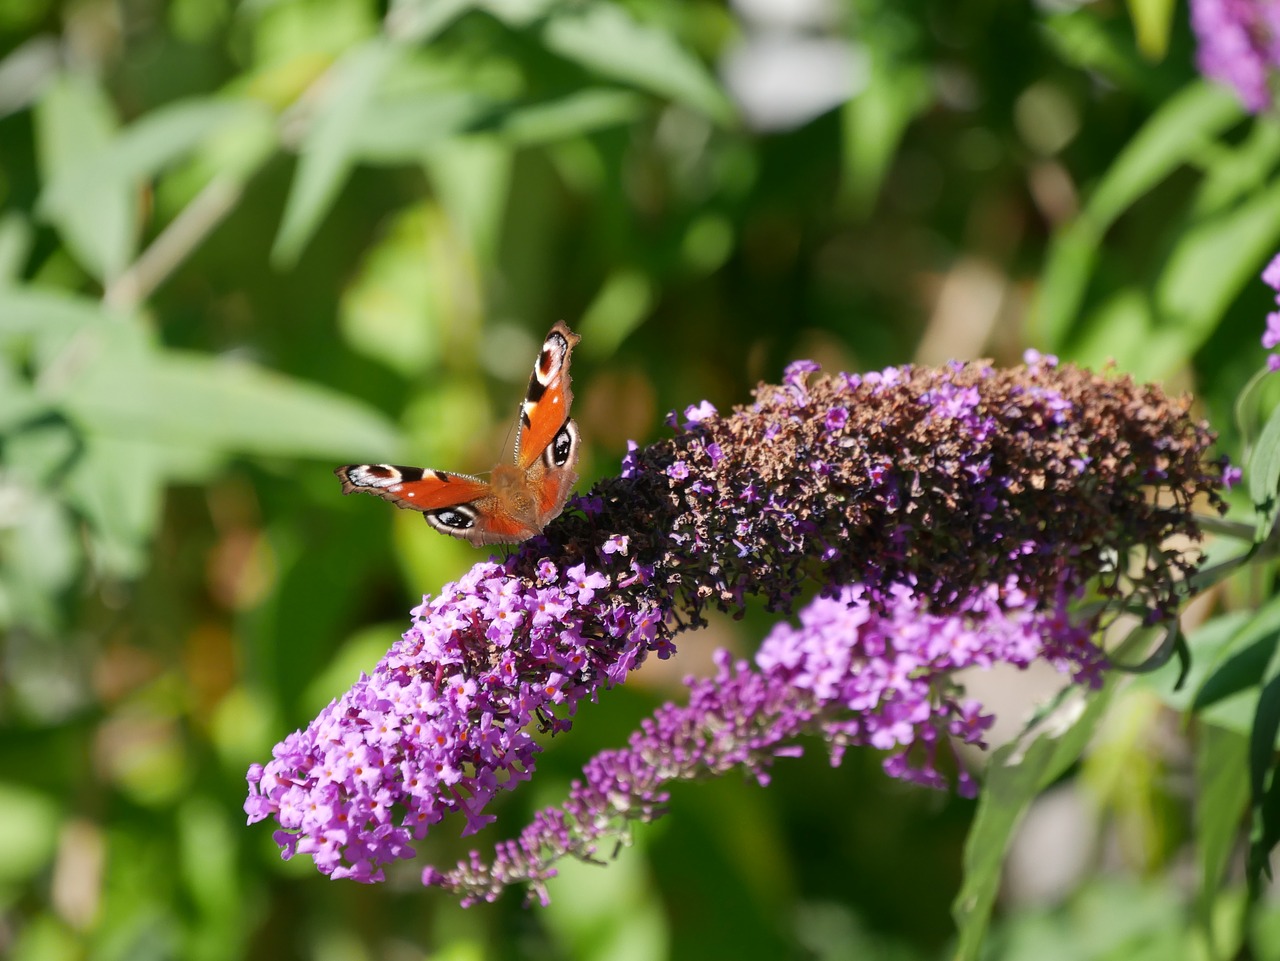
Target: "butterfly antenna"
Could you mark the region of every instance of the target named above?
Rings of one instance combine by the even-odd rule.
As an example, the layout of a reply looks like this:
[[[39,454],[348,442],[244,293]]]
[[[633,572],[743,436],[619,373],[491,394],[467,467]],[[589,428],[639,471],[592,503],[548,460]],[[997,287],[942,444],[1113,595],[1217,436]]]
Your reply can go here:
[[[511,423],[505,436],[502,448],[502,452],[513,451],[513,461],[518,454],[518,450],[515,450],[515,445],[512,439],[512,433],[517,430],[523,410],[523,401],[518,407],[516,420]]]

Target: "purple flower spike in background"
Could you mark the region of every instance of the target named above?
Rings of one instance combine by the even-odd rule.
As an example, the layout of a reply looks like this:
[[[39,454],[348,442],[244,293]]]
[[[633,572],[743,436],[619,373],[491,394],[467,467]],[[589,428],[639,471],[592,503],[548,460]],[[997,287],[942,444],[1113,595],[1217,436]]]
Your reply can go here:
[[[1280,344],[1280,254],[1276,254],[1261,274],[1262,280],[1276,292],[1276,309],[1269,313],[1266,319],[1266,326],[1261,339],[1262,345],[1269,351],[1274,351]],[[1272,373],[1280,369],[1280,354],[1272,353],[1267,356],[1267,366]]]
[[[1030,366],[1001,371],[984,364],[892,368],[877,374],[813,378],[812,362],[792,363],[781,386],[760,386],[753,403],[724,416],[705,404],[692,408],[673,439],[627,452],[622,475],[604,480],[504,563],[484,562],[417,608],[408,631],[371,673],[250,772],[249,820],[274,819],[283,856],[305,853],[328,875],[376,882],[450,813],[468,835],[489,824],[488,802],[534,774],[540,748],[532,729],[568,732],[578,704],[625,680],[650,654],[669,658],[677,632],[705,623],[709,608],[740,616],[751,597],[782,613],[816,592],[795,626],[778,625],[749,665],[720,656],[717,677],[692,683],[689,705],[664,707],[621,749],[596,757],[564,807],[547,810],[487,862],[477,853],[449,874],[427,867],[422,878],[473,899],[495,897],[507,883],[527,881],[541,898],[559,856],[595,857],[597,841],[657,815],[669,782],[741,768],[764,781],[772,758],[796,753],[802,734],[822,739],[835,762],[849,745],[882,750],[889,775],[937,787],[974,785],[954,759],[952,742],[978,744],[992,718],[963,696],[952,675],[965,668],[1048,661],[1080,683],[1095,684],[1106,660],[1090,640],[1114,608],[1144,608],[1151,624],[1174,618],[1184,582],[1199,564],[1194,503],[1220,505],[1221,465],[1206,458],[1213,435],[1159,390],[1038,358]],[[1086,617],[1070,607],[1088,589],[1095,601]]]
[[[1259,113],[1271,107],[1274,101],[1272,90],[1273,74],[1280,65],[1280,0],[1191,0],[1191,24],[1198,41],[1197,66],[1205,76],[1232,87],[1250,113]]]

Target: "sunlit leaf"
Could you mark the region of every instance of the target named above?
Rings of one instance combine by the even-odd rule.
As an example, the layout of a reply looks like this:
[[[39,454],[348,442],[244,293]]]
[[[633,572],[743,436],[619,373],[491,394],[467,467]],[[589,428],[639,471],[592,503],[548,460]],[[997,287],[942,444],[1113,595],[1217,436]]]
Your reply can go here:
[[[436,92],[420,92],[377,100],[361,112],[352,131],[350,148],[352,155],[370,163],[415,163],[421,161],[427,151],[478,126],[481,121],[494,115],[495,103],[490,97],[470,91],[440,91]]]
[[[1103,690],[1081,705],[1079,715],[1066,726],[1038,734],[1028,744],[1029,735],[997,750],[990,759],[979,805],[965,845],[963,884],[951,909],[958,928],[959,944],[954,957],[968,961],[979,956],[1001,878],[1004,859],[1015,832],[1033,799],[1074,764],[1088,743],[1114,691],[1114,682],[1108,682]]]
[[[1176,8],[1175,0],[1127,0],[1139,46],[1144,55],[1153,60],[1159,60],[1165,55]]]
[[[611,356],[623,341],[641,324],[653,306],[653,285],[646,275],[634,269],[619,269],[608,277],[583,315],[580,326],[584,344],[583,348],[590,356],[603,357]]]
[[[121,577],[135,577],[145,569],[151,539],[159,517],[165,483],[164,463],[154,444],[138,438],[93,436],[62,482],[69,504],[88,521],[92,545],[98,568]]]
[[[61,818],[59,802],[49,795],[15,782],[2,782],[0,786],[0,809],[4,810],[6,816],[0,819],[0,845],[6,854],[0,861],[0,882],[7,885],[27,879],[46,869],[57,844],[59,822]]]
[[[399,47],[374,38],[351,49],[330,71],[325,90],[301,147],[298,165],[289,193],[282,222],[272,250],[272,260],[283,266],[291,265],[301,253],[331,206],[355,163],[356,134],[364,122],[365,114],[377,91],[379,83],[401,54]]]
[[[53,330],[62,335],[74,333],[84,327],[110,322],[111,316],[95,302],[60,291],[31,288],[0,288],[0,338],[8,338],[49,332]]]
[[[424,163],[441,204],[448,213],[450,223],[467,247],[476,270],[481,276],[496,268],[504,218],[507,212],[514,164],[513,150],[500,139],[486,137],[475,137],[453,141],[428,152]],[[474,302],[479,300],[480,281],[476,277]],[[444,283],[446,276],[437,276],[437,284]],[[458,280],[471,279],[463,275]]]
[[[27,218],[17,211],[9,211],[0,216],[0,286],[11,284],[20,278],[28,260],[34,238],[31,225]]]
[[[1193,215],[1201,219],[1218,212],[1265,188],[1280,161],[1280,121],[1267,116],[1260,116],[1253,121],[1245,138],[1236,146],[1220,142],[1208,157],[1213,162],[1203,164],[1203,181],[1196,195],[1192,210]]]
[[[100,87],[86,74],[65,74],[47,86],[35,109],[35,124],[42,181],[49,186],[64,178],[92,184],[94,189],[42,195],[38,208],[41,217],[55,226],[70,249],[83,266],[100,281],[106,282],[120,274],[132,258],[138,234],[137,198],[132,184],[115,176],[92,181],[92,163],[112,141],[117,125],[115,110]]]
[[[1101,366],[1114,359],[1122,369],[1131,370],[1133,365],[1145,362],[1151,350],[1154,320],[1149,293],[1143,289],[1133,287],[1120,290],[1102,304],[1077,318],[1071,348],[1073,354],[1085,366]]]
[[[1250,884],[1257,884],[1261,875],[1270,876],[1269,858],[1280,838],[1280,774],[1277,770],[1275,756],[1277,735],[1280,735],[1280,656],[1274,653],[1264,675],[1248,745],[1248,768],[1251,800],[1254,816],[1254,830],[1249,860]]]
[[[1244,119],[1244,111],[1235,94],[1221,86],[1204,81],[1195,81],[1162,103],[1114,161],[1088,201],[1086,212],[1098,229],[1103,229],[1176,169],[1194,160],[1218,135]]]
[[[564,97],[530,105],[522,105],[496,114],[492,127],[505,142],[524,146],[551,143],[600,129],[634,121],[644,113],[646,107],[642,97],[628,91],[600,88],[580,90]]]
[[[58,209],[70,208],[86,202],[87,197],[105,181],[135,185],[153,176],[190,152],[200,144],[218,135],[227,127],[246,125],[258,130],[266,108],[252,101],[221,98],[204,98],[178,102],[153,111],[120,132],[91,155],[60,172],[49,180],[42,202]]]
[[[399,41],[421,44],[430,40],[457,18],[462,13],[476,5],[476,0],[391,0],[385,20],[388,33]]]
[[[1211,673],[1198,688],[1189,709],[1197,713],[1240,692],[1262,684],[1267,666],[1271,661],[1280,642],[1280,599],[1276,599],[1245,620],[1232,634],[1225,644],[1213,651],[1215,665]],[[1197,656],[1203,659],[1210,655],[1201,644],[1196,644]]]
[[[548,48],[594,72],[675,100],[703,113],[722,124],[730,123],[734,113],[721,89],[698,59],[677,44],[670,33],[636,21],[619,5],[597,2],[580,8],[568,7],[551,18],[543,29],[543,37]]]
[[[422,204],[402,211],[392,220],[384,237],[366,254],[356,277],[345,291],[340,306],[339,320],[344,338],[356,350],[383,363],[407,377],[435,362],[440,350],[438,325],[432,301],[436,280],[432,266],[440,261],[435,248],[444,241],[436,235],[441,228],[439,213]]]
[[[859,212],[865,213],[873,203],[909,124],[932,100],[933,89],[928,70],[920,63],[885,64],[873,60],[867,85],[844,105],[842,116],[843,191]]]
[[[1230,303],[1239,295],[1248,283],[1256,282],[1258,267],[1280,244],[1280,184],[1256,195],[1236,210],[1185,230],[1172,251],[1155,289],[1157,306],[1163,323],[1176,327],[1182,357],[1191,356],[1210,334]]]
[[[1065,227],[1052,239],[1035,296],[1030,321],[1037,343],[1048,351],[1063,350],[1072,339],[1092,274],[1099,260],[1101,235],[1090,218],[1082,217]]]
[[[1261,540],[1268,535],[1277,512],[1277,497],[1280,492],[1280,405],[1273,410],[1252,449],[1246,467],[1246,479],[1250,497],[1259,513],[1256,539]]]
[[[357,402],[331,390],[300,382],[242,361],[222,360],[194,353],[173,351],[157,354],[119,350],[110,352],[73,382],[65,385],[57,398],[63,409],[92,431],[120,437],[135,437],[152,442],[276,456],[305,456],[332,459],[385,458],[401,446],[397,431],[385,418]]]
[[[65,508],[57,499],[41,491],[28,489],[23,499],[22,509],[12,526],[0,529],[0,563],[3,567],[5,586],[18,621],[47,634],[56,633],[66,615],[62,596],[74,583],[81,567],[83,558],[74,521]]]
[[[1248,738],[1210,724],[1199,726],[1196,750],[1196,779],[1198,794],[1195,811],[1197,857],[1199,869],[1196,911],[1200,925],[1211,937],[1214,930],[1213,908],[1238,837],[1240,820],[1249,800],[1249,783],[1247,772]]]
[[[1087,8],[1073,8],[1068,12],[1047,17],[1045,21],[1045,38],[1067,64],[1082,71],[1104,77],[1106,81],[1146,96],[1152,102],[1158,103],[1167,93],[1158,74],[1152,70],[1149,61],[1139,55],[1126,32],[1111,29],[1111,22]]]
[[[1219,86],[1196,81],[1162,104],[1113,162],[1076,221],[1061,230],[1051,246],[1033,313],[1037,332],[1049,349],[1063,349],[1072,338],[1101,249],[1103,237],[1113,221],[1173,172],[1193,160],[1211,143],[1212,139],[1244,117],[1236,97]],[[1197,333],[1190,331],[1171,347],[1174,352],[1187,349],[1189,342],[1196,342]],[[1175,282],[1181,275],[1166,271],[1166,283]]]

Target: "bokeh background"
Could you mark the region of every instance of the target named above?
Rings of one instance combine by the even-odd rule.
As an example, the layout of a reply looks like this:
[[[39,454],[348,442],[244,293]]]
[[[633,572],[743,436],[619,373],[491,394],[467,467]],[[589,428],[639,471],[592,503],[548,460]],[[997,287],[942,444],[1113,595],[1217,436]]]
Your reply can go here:
[[[980,357],[1016,364],[1028,345],[1193,391],[1232,449],[1231,400],[1259,366],[1268,292],[1255,278],[1280,241],[1280,127],[1196,76],[1186,7],[1168,0],[629,0],[75,0],[1,0],[0,30],[0,955],[19,961],[193,959],[945,958],[971,803],[887,781],[870,751],[832,770],[820,750],[780,765],[768,790],[735,778],[677,788],[668,819],[643,828],[608,868],[568,864],[547,908],[524,908],[518,895],[467,910],[417,884],[422,864],[456,860],[468,847],[448,824],[420,848],[418,862],[379,887],[325,880],[305,858],[281,863],[268,825],[244,826],[244,770],[370,667],[408,623],[408,609],[479,556],[384,503],[340,496],[333,466],[366,459],[481,471],[501,456],[542,333],[561,317],[584,336],[574,367],[585,481],[615,472],[627,441],[661,437],[666,412],[708,399],[725,410],[798,356],[847,370]],[[1013,851],[989,958],[1187,958],[1191,755],[1156,681],[1123,693],[1088,758],[1038,805]],[[756,615],[684,638],[675,663],[648,666],[549,745],[535,780],[505,802],[492,841],[557,799],[591,753],[615,745],[720,644],[748,653],[770,626]],[[986,688],[1011,724],[1056,680],[1017,674]],[[1280,957],[1275,917],[1261,913],[1254,956]]]

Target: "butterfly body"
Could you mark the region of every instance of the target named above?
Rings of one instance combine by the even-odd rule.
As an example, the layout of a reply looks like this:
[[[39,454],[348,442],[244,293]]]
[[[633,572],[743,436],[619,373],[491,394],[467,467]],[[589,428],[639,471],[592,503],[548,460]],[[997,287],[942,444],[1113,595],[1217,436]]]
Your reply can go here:
[[[478,476],[387,464],[349,465],[336,469],[344,494],[360,491],[375,494],[402,508],[421,510],[428,524],[438,531],[479,545],[521,542],[541,532],[545,525],[560,514],[576,480],[579,439],[576,424],[568,417],[572,399],[569,370],[572,349],[580,339],[561,321],[551,329],[544,341],[519,412],[514,463],[495,465],[487,480]]]

